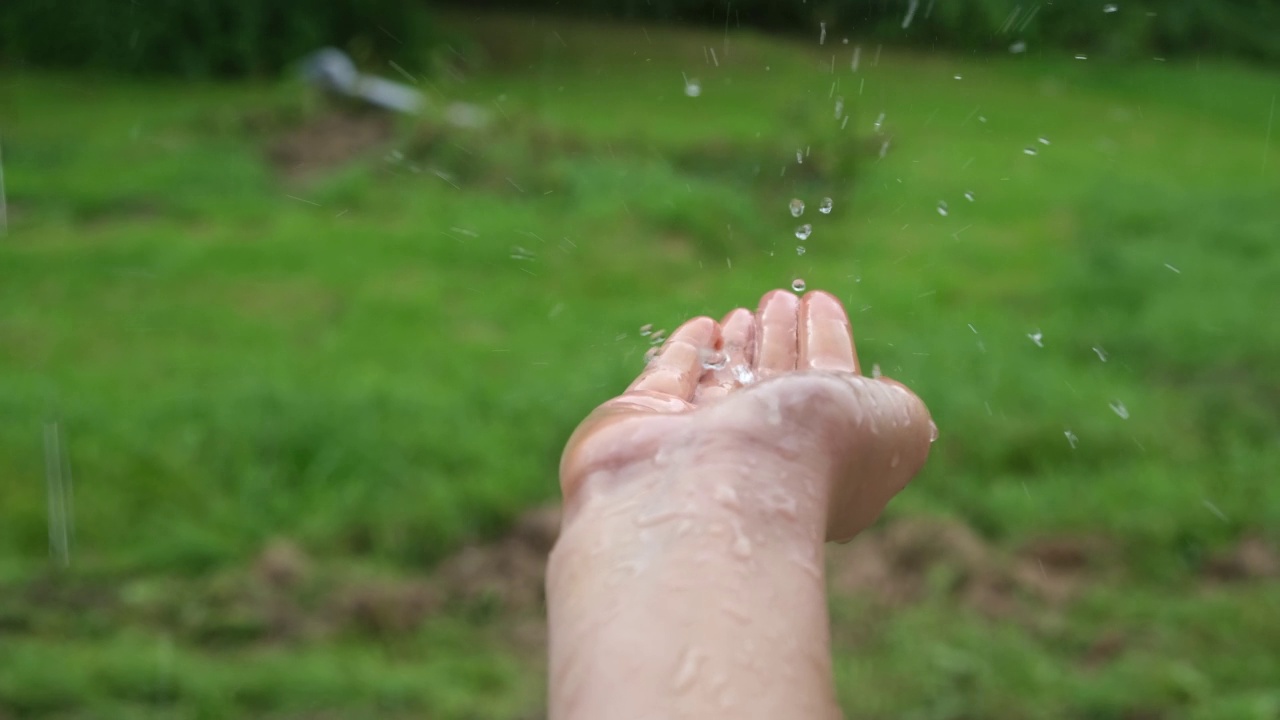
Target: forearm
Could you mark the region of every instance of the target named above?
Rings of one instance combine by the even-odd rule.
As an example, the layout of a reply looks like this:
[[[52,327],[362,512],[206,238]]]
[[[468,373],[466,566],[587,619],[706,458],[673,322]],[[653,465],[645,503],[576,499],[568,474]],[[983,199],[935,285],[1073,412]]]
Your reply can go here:
[[[831,675],[827,611],[822,569],[822,545],[826,521],[826,497],[813,491],[817,484],[743,468],[697,469],[697,477],[628,479],[648,489],[620,507],[617,502],[583,503],[568,520],[548,569],[548,599],[551,629],[551,717],[555,720],[586,718],[823,718],[835,715]]]

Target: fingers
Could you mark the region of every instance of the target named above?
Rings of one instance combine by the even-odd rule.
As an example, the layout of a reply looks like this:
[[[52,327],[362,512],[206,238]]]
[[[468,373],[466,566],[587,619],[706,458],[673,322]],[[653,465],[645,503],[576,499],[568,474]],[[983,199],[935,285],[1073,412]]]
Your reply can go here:
[[[722,350],[724,357],[723,366],[704,375],[696,393],[695,402],[699,403],[726,395],[743,383],[742,372],[751,366],[753,350],[752,344],[755,332],[755,316],[749,311],[743,308],[738,308],[725,316],[721,323]]]
[[[798,356],[798,312],[800,301],[793,293],[783,290],[773,290],[762,298],[756,317],[755,330],[755,368],[757,374],[761,379],[795,370]]]
[[[703,354],[714,346],[719,330],[718,324],[709,317],[697,317],[686,322],[674,331],[663,346],[660,352],[649,364],[644,371],[628,389],[628,393],[649,393],[674,397],[691,402],[701,374]]]
[[[799,306],[797,368],[803,370],[841,371],[859,373],[852,332],[848,317],[842,305],[834,296],[822,291],[813,291],[804,296]]]

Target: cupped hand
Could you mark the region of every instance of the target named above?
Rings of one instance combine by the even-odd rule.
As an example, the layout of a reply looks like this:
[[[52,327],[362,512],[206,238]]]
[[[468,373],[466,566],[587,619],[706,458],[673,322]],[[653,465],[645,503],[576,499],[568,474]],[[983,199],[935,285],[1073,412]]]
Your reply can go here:
[[[799,478],[818,483],[827,505],[827,539],[847,540],[873,522],[887,503],[922,467],[937,431],[923,402],[903,385],[887,378],[867,378],[861,374],[849,319],[841,303],[829,293],[814,290],[801,297],[782,289],[764,294],[755,313],[739,307],[718,323],[709,317],[692,318],[677,329],[626,392],[602,404],[580,424],[565,448],[560,473],[567,514],[594,493],[606,493],[629,482],[660,482],[652,470],[681,465],[695,471],[700,463],[739,467],[744,477],[766,473],[782,478]]]

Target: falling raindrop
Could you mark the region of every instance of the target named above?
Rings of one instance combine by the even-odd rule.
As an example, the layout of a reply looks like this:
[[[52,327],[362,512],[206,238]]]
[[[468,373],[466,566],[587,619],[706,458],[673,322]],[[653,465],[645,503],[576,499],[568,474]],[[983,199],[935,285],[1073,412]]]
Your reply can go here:
[[[1033,341],[1037,346],[1043,348],[1044,346],[1042,341],[1043,335],[1041,331],[1036,331],[1036,332],[1027,334],[1027,337]]]
[[[1122,402],[1118,401],[1109,404],[1109,406],[1116,415],[1125,420],[1129,419],[1130,415],[1128,410]]]
[[[937,206],[937,211],[939,215],[944,216],[948,216],[949,212],[947,202],[940,200]]]
[[[1071,448],[1073,449],[1077,448],[1078,438],[1070,429],[1066,429],[1064,435],[1069,443]]]
[[[1078,54],[1074,56],[1076,60],[1087,60],[1087,56],[1083,54]]]
[[[963,79],[961,74],[955,74],[954,77],[955,80],[961,80]]]
[[[819,207],[819,211],[823,214],[831,214],[833,207],[833,201],[831,197],[826,197],[821,200]]]
[[[639,330],[639,334],[643,337],[648,336],[652,333],[653,329],[652,324],[643,324]]]
[[[1107,355],[1101,347],[1095,346],[1092,349],[1098,357],[1101,362],[1107,362]]]
[[[834,111],[834,115],[835,119],[839,119],[843,116],[844,108],[844,101],[842,97],[837,97],[835,103]]]
[[[688,79],[685,84],[685,92],[686,96],[695,98],[700,96],[701,92],[701,88],[700,81],[696,79]]]
[[[801,245],[802,246],[797,246],[796,251],[797,255],[804,255],[806,251],[805,247]]]
[[[806,288],[806,284],[804,280],[800,278],[796,278],[791,284],[791,288],[796,292],[803,292]]]
[[[812,232],[812,226],[807,223],[796,228],[795,233],[794,232],[796,238],[803,242],[809,238]]]
[[[1034,156],[1038,154],[1038,150],[1034,147],[1028,147],[1024,149],[1024,154],[1031,156]]]
[[[825,43],[826,31],[827,31],[825,22],[820,22],[820,35],[819,44],[821,45]]]
[[[795,198],[790,201],[789,208],[790,212],[793,217],[798,217],[802,215],[805,209],[805,204],[802,200]]]
[[[1025,41],[1015,41],[1009,48],[1009,52],[1013,54],[1017,54],[1024,53],[1027,48]]]
[[[1038,138],[1038,142],[1041,144],[1046,146],[1050,145],[1050,141],[1045,137],[1042,136]]]
[[[796,162],[799,164],[803,164],[803,152],[799,149],[797,149],[795,154],[796,158]]]
[[[1118,5],[1111,3],[1104,5],[1103,10],[1104,13],[1114,13],[1118,11]]]
[[[967,191],[963,194],[965,199],[970,202],[975,202],[975,197],[973,191]]]
[[[650,339],[651,344],[658,345],[665,341],[666,337],[666,332],[664,328],[656,331],[651,334]]]
[[[882,111],[877,117],[873,125],[873,129],[878,133],[881,129],[882,125],[885,118],[885,115]]]

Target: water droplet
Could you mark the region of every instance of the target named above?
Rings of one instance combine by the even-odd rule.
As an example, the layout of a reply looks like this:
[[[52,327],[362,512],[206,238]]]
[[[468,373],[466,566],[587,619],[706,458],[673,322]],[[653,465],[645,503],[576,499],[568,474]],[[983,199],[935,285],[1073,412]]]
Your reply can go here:
[[[967,191],[963,194],[965,199],[970,202],[975,202],[975,196],[973,191]]]
[[[713,492],[713,496],[715,500],[726,507],[734,509],[740,507],[738,496],[736,492],[730,485],[724,484],[718,484]]]
[[[1015,41],[1009,48],[1009,52],[1013,54],[1019,54],[1025,52],[1027,47],[1025,41]]]
[[[660,329],[653,332],[650,337],[650,342],[654,345],[658,345],[665,341],[666,337],[666,333],[665,329]]]
[[[826,23],[820,21],[820,35],[819,44],[821,45],[825,43],[826,31]]]
[[[1114,13],[1118,11],[1118,5],[1110,3],[1103,6],[1103,13]]]
[[[733,376],[738,383],[745,386],[754,382],[755,378],[753,371],[748,367],[744,365],[735,365],[732,371]]]
[[[931,419],[930,424],[930,444],[935,443],[939,436],[939,431],[937,425]]]
[[[833,207],[833,200],[829,197],[825,197],[820,201],[819,210],[822,214],[831,214]]]
[[[1107,362],[1107,355],[1101,347],[1095,346],[1092,349],[1098,357],[1102,362]]]
[[[878,379],[882,377],[882,372],[880,367],[878,363],[873,364],[872,371],[872,376],[874,379]],[[876,398],[872,397],[873,405]]]
[[[696,79],[690,79],[686,81],[685,88],[685,94],[689,97],[699,97],[701,93],[701,88],[700,81]]]
[[[657,356],[660,348],[654,347],[650,347],[646,352],[644,356],[644,360],[646,365],[650,364]]]
[[[796,158],[796,162],[799,164],[803,164],[803,152],[799,149],[797,149],[795,154]]]
[[[957,74],[953,76],[955,80],[961,80],[963,79],[961,74]]]
[[[798,293],[803,292],[806,288],[806,284],[804,280],[800,278],[793,279],[791,286],[792,290]]]
[[[796,250],[797,256],[804,255],[806,251],[805,247],[801,245],[802,246],[797,246]]]
[[[715,370],[720,370],[727,366],[728,359],[727,355],[720,351],[708,349],[701,350],[701,364],[704,369]]]
[[[1050,142],[1046,137],[1040,136],[1037,141],[1041,144],[1046,146],[1050,145]]]
[[[682,692],[691,686],[698,673],[702,660],[701,654],[693,648],[688,648],[681,656],[677,670],[673,680],[673,689],[678,692]]]
[[[1069,429],[1064,431],[1064,435],[1068,441],[1072,449],[1076,449],[1078,442],[1078,437]]]
[[[653,329],[651,324],[644,324],[639,328],[639,333],[642,337],[651,335]]]
[[[939,215],[943,216],[947,216],[949,212],[947,203],[944,201],[939,201],[937,207],[937,211]]]
[[[844,106],[844,102],[843,97],[837,97],[835,101],[834,114],[835,119],[839,119],[843,116]]]
[[[883,112],[878,115],[873,125],[873,129],[878,132],[879,132],[882,126],[883,122],[885,118],[885,114]]]
[[[794,217],[800,217],[803,213],[805,209],[805,204],[802,200],[795,198],[790,201],[789,206],[790,213]]]
[[[807,223],[796,228],[795,233],[795,237],[801,241],[807,240],[810,236],[812,232],[812,226]]]
[[[645,515],[639,515],[635,517],[634,523],[637,527],[646,528],[663,524],[675,519],[686,517],[686,513],[676,510],[669,509],[650,513]],[[657,461],[655,457],[655,464],[662,464]]]
[[[1122,402],[1118,401],[1109,404],[1109,406],[1116,415],[1125,420],[1129,419],[1130,415],[1128,410]]]
[[[1043,348],[1044,346],[1042,340],[1044,334],[1040,331],[1035,331],[1037,332],[1027,334],[1027,337],[1033,341],[1037,346]]]
[[[1024,154],[1031,156],[1034,156],[1038,154],[1038,150],[1034,147],[1028,147],[1024,149]]]
[[[1087,60],[1087,56],[1083,54],[1078,54],[1074,56],[1076,60]]]
[[[732,550],[735,555],[741,558],[746,559],[751,556],[752,548],[751,542],[739,524],[734,522],[733,527],[735,538],[732,546]]]

